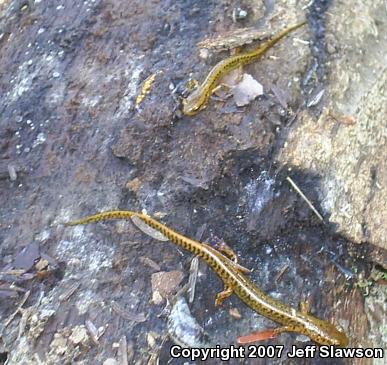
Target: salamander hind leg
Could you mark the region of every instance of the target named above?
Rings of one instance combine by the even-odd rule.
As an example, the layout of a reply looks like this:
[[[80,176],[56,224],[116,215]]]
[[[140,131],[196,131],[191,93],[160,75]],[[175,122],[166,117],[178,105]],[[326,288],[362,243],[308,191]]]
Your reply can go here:
[[[217,294],[215,301],[215,306],[221,306],[227,298],[231,296],[233,293],[233,292],[232,288],[228,287],[225,287],[225,290]]]
[[[239,261],[238,256],[226,243],[222,241],[216,245],[217,250],[219,251],[229,259],[235,268],[235,269],[241,273],[249,274],[252,270],[249,269],[240,265],[238,262]]]
[[[224,242],[222,241],[218,243],[215,245],[216,249],[226,256],[235,263],[238,263],[238,258],[237,254]]]

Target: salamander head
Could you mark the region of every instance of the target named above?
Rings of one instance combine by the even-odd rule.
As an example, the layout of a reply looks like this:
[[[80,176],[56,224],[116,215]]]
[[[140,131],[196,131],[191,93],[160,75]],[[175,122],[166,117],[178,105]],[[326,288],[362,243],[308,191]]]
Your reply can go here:
[[[337,325],[335,325],[327,321],[322,320],[312,316],[308,314],[308,321],[309,323],[305,325],[305,330],[306,334],[310,337],[310,339],[322,345],[332,345],[340,347],[345,347],[348,345],[349,341],[347,336],[344,332],[343,328]]]
[[[200,87],[199,88],[193,91],[187,98],[183,99],[183,114],[187,115],[192,116],[199,112],[201,110],[205,108],[208,98],[201,90]]]

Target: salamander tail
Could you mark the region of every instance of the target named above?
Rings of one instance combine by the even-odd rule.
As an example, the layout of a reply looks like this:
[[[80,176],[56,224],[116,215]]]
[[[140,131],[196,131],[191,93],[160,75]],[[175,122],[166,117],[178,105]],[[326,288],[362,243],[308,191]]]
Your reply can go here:
[[[108,211],[85,217],[78,220],[67,222],[64,224],[67,226],[73,226],[87,224],[102,221],[116,219],[129,219],[133,216],[138,214],[138,213],[131,211],[122,211],[118,210],[116,211]]]

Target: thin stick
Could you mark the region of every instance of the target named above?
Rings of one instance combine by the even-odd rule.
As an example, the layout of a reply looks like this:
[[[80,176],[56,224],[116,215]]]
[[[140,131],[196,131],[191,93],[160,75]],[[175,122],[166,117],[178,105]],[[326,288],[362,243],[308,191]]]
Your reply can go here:
[[[286,178],[292,186],[306,202],[312,210],[317,216],[320,220],[324,222],[324,219],[310,201],[302,192],[291,178],[289,176]]]
[[[278,282],[279,280],[287,270],[288,270],[289,266],[290,265],[286,264],[277,275],[275,278],[275,282]]]
[[[64,293],[59,296],[59,300],[60,302],[67,301],[74,293],[80,286],[81,284],[80,282],[76,282],[72,284],[71,285]]]
[[[16,315],[22,308],[22,307],[27,300],[30,294],[30,290],[26,292],[21,302],[17,308],[11,315],[8,319],[4,324],[4,327],[7,327],[12,321]]]

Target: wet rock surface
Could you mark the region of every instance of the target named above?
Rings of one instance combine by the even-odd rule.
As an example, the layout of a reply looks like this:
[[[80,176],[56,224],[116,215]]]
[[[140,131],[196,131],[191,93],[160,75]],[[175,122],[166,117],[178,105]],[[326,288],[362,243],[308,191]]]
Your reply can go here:
[[[234,2],[148,1],[22,2],[0,1],[0,81],[1,85],[0,114],[0,257],[0,314],[1,320],[0,363],[8,359],[9,364],[118,363],[150,364],[170,361],[167,321],[174,295],[156,305],[152,300],[152,273],[179,273],[173,291],[187,282],[192,255],[147,235],[129,222],[110,222],[66,228],[61,223],[98,211],[110,209],[143,210],[186,236],[213,243],[224,241],[236,251],[243,266],[254,269],[251,276],[257,285],[273,296],[297,308],[302,297],[310,298],[313,313],[343,325],[353,346],[381,346],[383,336],[375,324],[380,316],[384,288],[383,281],[368,279],[375,261],[380,271],[387,266],[385,249],[376,250],[369,242],[383,246],[383,196],[383,122],[384,71],[378,67],[357,89],[348,79],[346,94],[339,94],[336,77],[343,64],[360,65],[360,72],[367,72],[368,63],[363,54],[350,52],[361,44],[376,55],[383,44],[385,22],[378,17],[379,2],[360,5],[369,19],[374,19],[373,34],[367,36],[350,22],[341,30],[336,19],[347,5],[328,2],[253,2],[244,8],[248,14],[238,19]],[[211,101],[206,109],[194,117],[180,116],[178,95],[191,75],[202,81],[211,66],[228,54],[218,53],[203,62],[195,48],[198,41],[238,28],[265,24],[269,32],[297,22],[307,16],[309,25],[276,45],[262,60],[246,68],[263,86],[264,94],[244,108],[236,108],[232,99]],[[213,306],[216,293],[222,290],[222,283],[206,265],[200,262],[194,301],[187,305],[192,316],[205,333],[205,344],[231,345],[239,335],[275,326],[272,322],[252,311],[233,295],[220,309]],[[333,115],[354,115],[355,126],[338,125],[335,121],[324,122],[333,101],[340,103]],[[365,164],[343,167],[345,155],[365,147]],[[322,223],[285,178],[290,176],[325,219]],[[287,334],[266,343],[303,346],[302,338]],[[368,184],[364,190],[347,179],[357,167]],[[134,105],[149,75],[157,75],[140,105]],[[332,177],[351,185],[351,193],[346,195],[331,182]],[[342,220],[339,212],[350,196],[350,208]],[[238,308],[241,318],[230,317],[229,310]],[[364,143],[357,138],[366,128],[368,137]],[[344,152],[337,147],[342,139],[348,140]],[[329,158],[319,153],[328,142]],[[261,363],[291,363],[284,358]],[[355,90],[359,108],[351,107]],[[368,362],[337,360],[337,364]],[[365,42],[378,36],[379,42]]]

